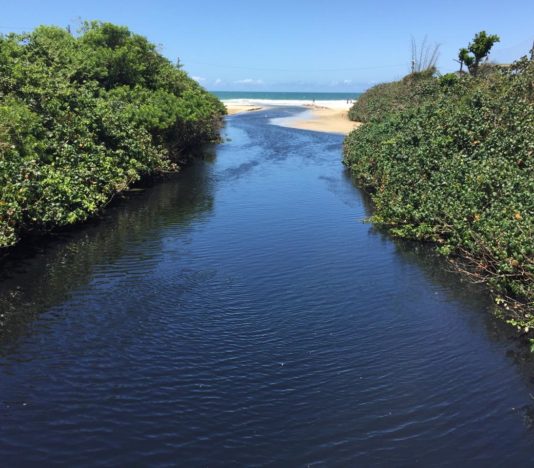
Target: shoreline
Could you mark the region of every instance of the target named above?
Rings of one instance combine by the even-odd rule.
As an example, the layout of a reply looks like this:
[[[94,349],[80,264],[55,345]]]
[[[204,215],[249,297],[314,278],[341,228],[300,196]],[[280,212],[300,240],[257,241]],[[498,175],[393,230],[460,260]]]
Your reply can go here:
[[[225,103],[225,106],[227,111],[227,115],[233,115],[241,113],[248,112],[259,111],[265,109],[265,107],[263,107],[251,104],[229,104]]]
[[[347,135],[353,130],[361,125],[361,123],[349,120],[348,115],[348,109],[338,109],[315,105],[306,106],[308,110],[302,114],[289,118],[275,124],[291,128]]]
[[[245,112],[258,111],[277,106],[283,106],[302,107],[304,112],[291,117],[274,119],[270,120],[272,124],[286,127],[307,130],[331,133],[336,133],[346,135],[362,124],[362,123],[350,121],[347,114],[353,102],[339,101],[317,101],[317,103],[303,100],[264,100],[260,99],[256,100],[239,99],[223,101],[230,116]]]

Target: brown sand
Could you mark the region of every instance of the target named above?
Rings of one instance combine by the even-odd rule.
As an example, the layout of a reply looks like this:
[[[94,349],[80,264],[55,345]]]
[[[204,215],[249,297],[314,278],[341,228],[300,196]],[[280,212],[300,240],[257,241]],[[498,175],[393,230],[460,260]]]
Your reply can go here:
[[[361,123],[348,120],[348,110],[326,108],[318,106],[309,106],[311,111],[311,117],[304,119],[288,119],[284,121],[283,125],[289,127],[324,132],[346,134],[361,125]]]
[[[281,125],[286,127],[333,133],[346,134],[362,124],[358,122],[353,122],[348,119],[348,109],[330,108],[310,104],[305,106],[309,111],[309,117],[303,118],[288,118],[278,119],[277,125]],[[245,112],[256,111],[262,110],[266,108],[255,105],[233,104],[226,104],[228,115],[232,115]]]
[[[261,107],[253,105],[246,105],[230,104],[226,104],[226,107],[228,115],[233,115],[238,113],[254,111],[258,111],[263,109],[263,107]]]

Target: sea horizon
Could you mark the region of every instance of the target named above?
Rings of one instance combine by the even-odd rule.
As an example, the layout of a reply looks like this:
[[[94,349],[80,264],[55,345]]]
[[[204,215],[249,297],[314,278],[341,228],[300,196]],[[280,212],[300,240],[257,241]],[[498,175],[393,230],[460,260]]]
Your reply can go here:
[[[363,93],[355,92],[316,92],[304,91],[300,92],[290,91],[282,92],[284,91],[209,91],[223,101],[242,99],[255,100],[269,100],[292,101],[344,101],[357,99]]]

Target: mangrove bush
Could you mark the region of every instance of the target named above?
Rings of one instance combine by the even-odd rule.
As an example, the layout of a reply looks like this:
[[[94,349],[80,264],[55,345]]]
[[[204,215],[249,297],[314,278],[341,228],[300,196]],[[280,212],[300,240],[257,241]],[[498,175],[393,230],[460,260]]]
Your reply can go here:
[[[224,110],[223,103],[202,88],[182,70],[160,54],[154,44],[124,27],[101,22],[86,22],[77,37],[62,28],[42,26],[27,34],[10,34],[0,37],[0,247],[13,246],[24,232],[45,230],[85,220],[108,202],[111,197],[145,175],[175,169],[189,149],[200,144],[217,140]]]
[[[482,77],[447,75],[437,78],[430,78],[424,89],[429,91],[411,102],[405,100],[403,84],[396,84],[402,95],[384,97],[384,101],[402,99],[403,106],[385,109],[349,135],[344,143],[344,161],[364,188],[371,192],[376,208],[371,220],[384,226],[397,236],[435,242],[443,254],[453,256],[471,277],[488,282],[497,295],[496,301],[516,305],[517,311],[509,307],[510,315],[516,315],[522,325],[532,327],[534,318],[530,315],[534,302],[534,62],[525,58],[506,68],[497,68]],[[377,101],[383,98],[377,95],[367,99]]]

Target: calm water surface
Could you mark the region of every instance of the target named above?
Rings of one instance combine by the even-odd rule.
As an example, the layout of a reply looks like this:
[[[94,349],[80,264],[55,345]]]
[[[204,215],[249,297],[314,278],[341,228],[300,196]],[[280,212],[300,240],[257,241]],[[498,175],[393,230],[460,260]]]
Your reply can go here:
[[[63,465],[302,466],[321,463],[330,466],[422,466],[426,465],[523,466],[534,461],[534,434],[530,427],[533,403],[530,367],[515,360],[509,332],[487,314],[491,302],[483,291],[462,283],[431,252],[421,246],[395,242],[361,221],[369,214],[367,203],[340,165],[342,136],[287,129],[268,124],[271,117],[285,117],[299,109],[285,108],[230,117],[225,131],[228,141],[181,174],[144,191],[131,193],[128,199],[108,210],[103,220],[62,235],[4,263],[0,273],[0,466]]]

